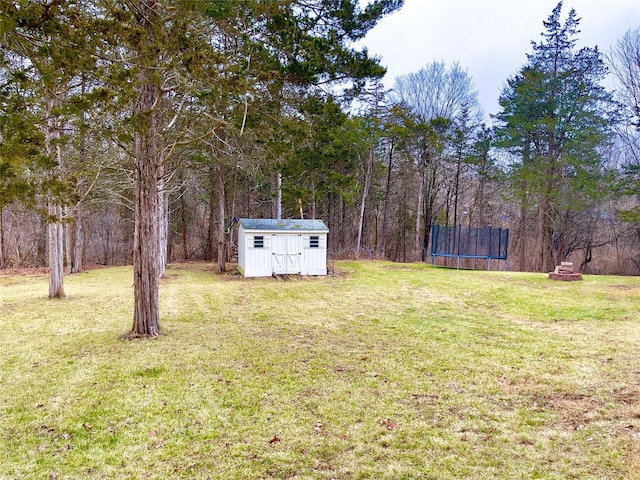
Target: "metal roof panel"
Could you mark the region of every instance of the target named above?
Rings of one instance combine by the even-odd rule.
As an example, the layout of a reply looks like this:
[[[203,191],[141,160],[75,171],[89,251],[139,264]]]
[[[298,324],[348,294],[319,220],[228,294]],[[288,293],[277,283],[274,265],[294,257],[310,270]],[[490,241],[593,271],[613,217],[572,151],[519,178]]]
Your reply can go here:
[[[242,226],[244,230],[264,230],[287,231],[328,231],[329,229],[322,220],[302,219],[251,219],[243,218],[238,221]]]

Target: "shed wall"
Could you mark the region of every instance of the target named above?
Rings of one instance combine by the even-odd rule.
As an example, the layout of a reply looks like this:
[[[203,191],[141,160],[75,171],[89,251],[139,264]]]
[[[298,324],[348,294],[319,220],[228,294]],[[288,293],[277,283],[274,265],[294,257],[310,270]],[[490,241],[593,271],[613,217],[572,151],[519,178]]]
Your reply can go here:
[[[258,231],[246,231],[240,227],[239,232],[239,246],[238,255],[239,271],[246,277],[252,277],[271,276],[273,272],[272,267],[272,254],[271,245],[272,235],[266,232]],[[263,239],[260,247],[256,241],[256,237]]]
[[[301,274],[306,275],[327,275],[327,236],[326,232],[321,234],[308,234],[303,235],[303,245],[301,267]],[[311,236],[318,236],[318,246],[314,248],[311,244]]]
[[[303,275],[327,275],[327,232],[304,232],[296,231],[292,232],[282,231],[246,230],[240,225],[238,237],[238,270],[246,277],[258,277],[271,276],[274,272],[281,273],[299,273]],[[283,241],[284,237],[290,237],[289,241]]]

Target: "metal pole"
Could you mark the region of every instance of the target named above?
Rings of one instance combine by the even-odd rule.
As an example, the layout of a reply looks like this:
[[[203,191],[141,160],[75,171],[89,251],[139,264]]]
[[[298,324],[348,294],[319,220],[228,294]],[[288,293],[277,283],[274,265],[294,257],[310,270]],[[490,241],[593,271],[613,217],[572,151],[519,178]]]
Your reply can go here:
[[[492,228],[490,225],[489,230],[489,237],[488,252],[488,256],[491,257],[492,255]]]
[[[281,173],[279,171],[277,174],[277,198],[276,215],[276,219],[280,220],[282,215],[282,191],[281,187],[282,181]]]

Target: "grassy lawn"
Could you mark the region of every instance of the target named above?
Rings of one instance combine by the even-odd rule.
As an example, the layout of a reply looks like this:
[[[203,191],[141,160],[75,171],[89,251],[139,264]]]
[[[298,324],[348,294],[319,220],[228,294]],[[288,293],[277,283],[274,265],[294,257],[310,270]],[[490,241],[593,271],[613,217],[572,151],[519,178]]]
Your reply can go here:
[[[640,278],[586,276],[584,282],[554,282],[539,274],[435,269],[427,265],[378,262],[336,262],[336,276],[282,281],[216,275],[209,264],[172,265],[161,285],[162,325],[167,334],[152,341],[128,341],[118,338],[130,328],[132,312],[132,269],[111,267],[65,278],[68,301],[47,300],[47,276],[0,276],[0,479],[517,479],[640,479]]]

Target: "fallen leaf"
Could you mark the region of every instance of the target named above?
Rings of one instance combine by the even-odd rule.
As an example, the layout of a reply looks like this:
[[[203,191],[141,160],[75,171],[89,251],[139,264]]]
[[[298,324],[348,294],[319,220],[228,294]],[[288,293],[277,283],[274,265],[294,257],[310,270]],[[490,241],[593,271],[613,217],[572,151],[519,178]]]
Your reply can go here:
[[[269,441],[270,444],[276,443],[281,441],[281,439],[276,435],[274,435]]]
[[[389,419],[384,419],[380,421],[380,425],[384,426],[389,430],[395,430],[398,426],[398,424],[396,422],[392,421]]]

